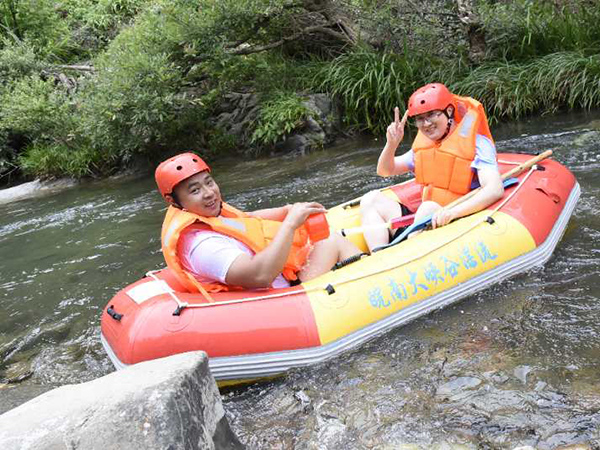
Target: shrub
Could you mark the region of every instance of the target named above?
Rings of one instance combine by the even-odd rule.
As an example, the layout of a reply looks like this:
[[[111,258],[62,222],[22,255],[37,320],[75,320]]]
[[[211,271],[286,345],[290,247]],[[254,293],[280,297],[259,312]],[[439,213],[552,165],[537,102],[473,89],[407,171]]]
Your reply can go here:
[[[38,76],[28,76],[9,83],[0,97],[0,103],[3,107],[0,111],[0,128],[26,136],[29,141],[35,142],[44,141],[48,142],[59,141],[66,142],[74,128],[74,118],[72,114],[72,106],[67,92],[63,89],[54,85],[52,80],[43,80]]]
[[[135,16],[145,5],[150,4],[154,0],[62,0],[56,5],[68,23],[70,28],[73,42],[77,47],[78,53],[87,57],[92,56],[105,48],[124,26],[132,22]]]
[[[95,148],[126,159],[135,154],[177,141],[179,136],[189,136],[185,128],[194,117],[193,111],[196,107],[194,99],[189,97],[183,88],[183,75],[179,67],[172,61],[167,51],[157,51],[150,41],[156,39],[162,40],[161,46],[169,45],[161,37],[160,25],[145,15],[140,23],[123,31],[111,44],[107,51],[94,61],[97,71],[96,78],[82,88],[82,115],[81,132],[89,137]]]
[[[75,149],[59,145],[54,145],[34,144],[28,148],[24,154],[19,157],[20,166],[25,173],[40,177],[70,176],[77,178],[93,175],[102,171],[100,166],[105,163],[101,154],[94,150],[87,148],[81,148]]]
[[[251,143],[261,146],[271,146],[281,140],[295,129],[303,125],[308,118],[313,116],[313,112],[306,107],[303,98],[294,93],[289,93],[281,92],[276,94],[270,99],[262,103],[259,115],[254,126],[255,127],[251,137]]]
[[[10,181],[9,179],[11,175],[17,171],[18,167],[15,153],[9,144],[9,138],[8,131],[0,128],[0,186]]]
[[[238,56],[229,56],[205,63],[202,72],[205,77],[208,73],[218,84],[219,89],[223,90],[242,89],[246,90],[250,89],[268,94],[283,91],[294,91],[303,92],[319,88],[315,80],[320,71],[327,66],[328,62],[318,58],[295,59],[285,56],[280,50],[268,53],[258,53],[242,57]]]
[[[0,29],[0,34],[13,40],[26,42],[35,50],[36,54],[42,57],[52,56],[61,59],[67,59],[73,50],[68,23],[60,17],[54,3],[50,1],[28,0],[6,0],[0,3],[0,21],[3,25]]]
[[[4,38],[0,44],[0,84],[5,84],[9,81],[18,79],[30,75],[37,74],[41,71],[43,64],[35,54],[34,50],[28,43]]]

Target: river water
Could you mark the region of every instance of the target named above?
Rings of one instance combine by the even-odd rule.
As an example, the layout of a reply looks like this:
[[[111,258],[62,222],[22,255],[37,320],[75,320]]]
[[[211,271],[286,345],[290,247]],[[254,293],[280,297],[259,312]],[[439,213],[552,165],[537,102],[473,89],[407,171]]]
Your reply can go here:
[[[548,263],[376,339],[353,352],[320,365],[295,371],[279,380],[223,391],[224,406],[233,429],[249,448],[352,449],[510,449],[523,445],[550,450],[567,444],[586,443],[587,448],[600,448],[600,153],[600,111],[538,118],[494,128],[499,151],[532,153],[552,148],[554,157],[572,170],[582,187],[582,195],[562,241]],[[164,206],[149,175],[141,178],[121,178],[86,184],[54,194],[0,206],[0,413],[52,387],[92,380],[114,370],[99,341],[99,321],[102,308],[120,288],[162,265],[159,236]],[[254,161],[226,160],[213,165],[225,198],[236,206],[249,210],[303,200],[319,200],[327,207],[391,182],[375,176],[375,165],[382,142],[364,138],[300,158],[278,157]]]

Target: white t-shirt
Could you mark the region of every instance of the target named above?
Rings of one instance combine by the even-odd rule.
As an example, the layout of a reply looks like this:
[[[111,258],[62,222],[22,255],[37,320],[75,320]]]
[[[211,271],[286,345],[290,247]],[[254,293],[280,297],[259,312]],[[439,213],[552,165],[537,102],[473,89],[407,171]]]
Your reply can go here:
[[[496,158],[496,149],[494,144],[490,139],[485,136],[477,134],[476,137],[476,154],[471,166],[475,171],[487,168],[498,169]],[[412,149],[398,157],[400,162],[407,166],[409,170],[414,172],[414,153]]]
[[[193,274],[198,281],[211,283],[216,281],[226,284],[226,277],[231,264],[242,254],[253,256],[254,252],[244,244],[234,238],[209,230],[191,229],[183,232],[178,244],[178,252],[182,266],[187,271]],[[280,274],[275,279],[272,284],[272,288],[282,288],[290,286],[289,282]]]

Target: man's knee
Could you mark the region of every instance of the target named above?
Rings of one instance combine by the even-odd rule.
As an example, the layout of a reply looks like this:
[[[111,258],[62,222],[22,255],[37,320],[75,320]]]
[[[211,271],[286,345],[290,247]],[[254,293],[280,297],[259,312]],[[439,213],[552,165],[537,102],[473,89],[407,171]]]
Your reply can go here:
[[[437,203],[432,201],[424,201],[419,207],[418,212],[424,215],[432,214],[436,211],[442,207]]]
[[[379,191],[375,190],[376,191],[371,191],[363,195],[360,201],[360,206],[361,210],[374,208],[379,198],[382,194]]]

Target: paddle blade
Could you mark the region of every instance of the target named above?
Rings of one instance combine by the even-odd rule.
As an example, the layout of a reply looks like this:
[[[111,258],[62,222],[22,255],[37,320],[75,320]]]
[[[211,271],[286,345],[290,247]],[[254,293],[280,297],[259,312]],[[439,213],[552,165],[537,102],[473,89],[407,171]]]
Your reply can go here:
[[[390,228],[393,230],[411,225],[414,221],[415,214],[411,214],[409,215],[403,216],[395,218],[390,221]]]

